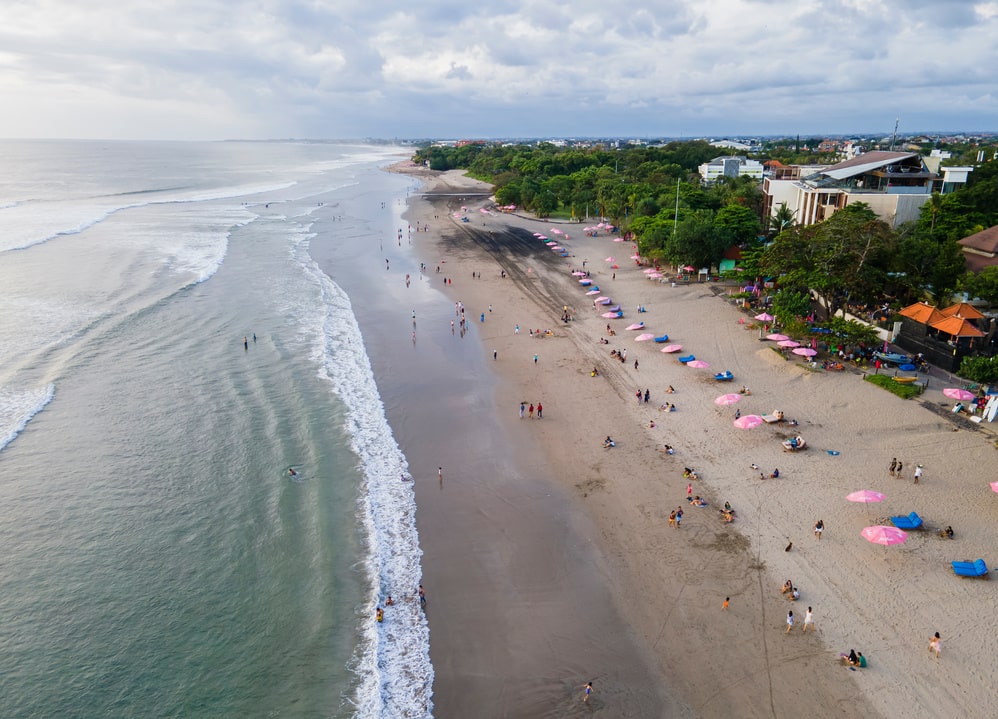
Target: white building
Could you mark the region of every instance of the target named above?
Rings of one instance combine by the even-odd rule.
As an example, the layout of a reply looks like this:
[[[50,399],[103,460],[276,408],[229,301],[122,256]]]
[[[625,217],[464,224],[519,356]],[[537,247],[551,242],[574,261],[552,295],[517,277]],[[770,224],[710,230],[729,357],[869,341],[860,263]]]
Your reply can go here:
[[[763,165],[756,160],[749,160],[742,156],[726,156],[714,158],[710,161],[699,166],[699,173],[705,182],[712,182],[722,176],[727,177],[749,176],[761,180],[763,176]]]

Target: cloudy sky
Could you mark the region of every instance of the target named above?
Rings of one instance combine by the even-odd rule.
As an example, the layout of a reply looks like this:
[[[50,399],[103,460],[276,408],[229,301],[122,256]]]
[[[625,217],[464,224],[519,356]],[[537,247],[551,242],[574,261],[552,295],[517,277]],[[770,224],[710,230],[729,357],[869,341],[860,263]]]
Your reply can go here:
[[[941,130],[998,130],[998,0],[634,0],[626,4],[595,0],[407,0],[3,0],[0,11],[0,137],[60,137],[157,139],[419,137],[708,136],[774,134],[889,133],[899,115],[902,132]]]

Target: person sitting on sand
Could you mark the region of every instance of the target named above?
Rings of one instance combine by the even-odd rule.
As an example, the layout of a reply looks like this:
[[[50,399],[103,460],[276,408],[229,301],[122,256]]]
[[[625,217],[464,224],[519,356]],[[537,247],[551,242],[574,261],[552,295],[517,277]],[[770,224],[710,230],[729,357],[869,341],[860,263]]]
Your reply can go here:
[[[797,601],[800,597],[800,593],[798,587],[793,587],[789,593],[788,600],[793,601]]]
[[[591,372],[591,377],[595,377],[599,376],[599,372],[597,367],[594,366]]]
[[[793,590],[793,586],[792,582],[789,578],[783,585],[782,590],[781,588],[781,593],[785,594]]]
[[[724,502],[724,507],[723,511],[728,512],[734,512],[733,508],[732,507],[728,501]]]
[[[666,391],[666,393],[671,394],[675,392],[675,390],[673,386],[671,385],[670,384]]]
[[[749,395],[751,395],[751,391],[746,386],[742,386],[741,391],[740,389],[740,394]]]
[[[721,511],[722,519],[724,523],[729,523],[733,522],[734,516],[733,512],[729,511]]]
[[[615,443],[609,435],[608,435],[603,442],[603,446],[604,448],[608,448],[615,447]]]
[[[684,467],[684,478],[691,479],[698,479],[698,476],[694,468]]]
[[[699,496],[695,496],[692,501],[692,504],[697,507],[707,507],[707,502]]]
[[[940,529],[938,532],[938,535],[943,538],[954,539],[954,532],[952,526],[948,526],[944,529]]]
[[[753,462],[750,466],[750,468],[754,470],[758,470],[760,469],[758,465],[754,463]]]
[[[859,657],[854,649],[850,649],[850,653],[840,655],[843,660],[848,664],[854,666],[859,665]]]
[[[774,468],[773,472],[769,475],[769,478],[779,478],[780,474],[780,473],[778,468]]]
[[[656,426],[656,422],[655,424],[654,420],[650,420],[649,424],[649,428],[655,428]]]
[[[674,454],[674,450],[672,446],[668,444],[665,444],[662,451],[666,454],[668,455],[672,455]]]

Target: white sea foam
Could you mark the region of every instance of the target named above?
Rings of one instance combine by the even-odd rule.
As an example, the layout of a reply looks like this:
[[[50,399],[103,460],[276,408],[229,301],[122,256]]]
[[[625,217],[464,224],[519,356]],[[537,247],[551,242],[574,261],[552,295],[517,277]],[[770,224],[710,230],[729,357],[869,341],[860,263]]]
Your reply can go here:
[[[416,505],[411,482],[399,480],[409,467],[388,423],[372,370],[349,298],[307,255],[307,238],[299,247],[306,270],[317,283],[322,298],[311,321],[322,330],[315,335],[312,357],[318,363],[320,377],[330,382],[335,393],[348,407],[347,427],[365,479],[359,510],[367,535],[369,552],[366,564],[372,588],[365,617],[372,616],[379,597],[389,593],[399,597],[413,597],[421,579],[420,551],[415,520]],[[429,656],[429,631],[425,617],[416,600],[398,601],[385,624],[364,621],[361,631],[363,639],[351,664],[360,681],[354,701],[360,719],[427,719],[432,717],[432,696],[433,670]]]
[[[7,387],[0,387],[0,452],[25,428],[29,421],[49,403],[54,396],[55,388],[53,383],[45,386],[28,389],[14,389]]]
[[[139,202],[121,202],[121,196],[65,201],[31,201],[12,204],[0,214],[0,252],[25,249],[57,238],[80,234],[101,223],[119,212],[157,205],[199,203],[237,198],[284,190],[295,185],[294,181],[264,185],[260,184],[220,188],[195,192],[177,192],[166,196]]]

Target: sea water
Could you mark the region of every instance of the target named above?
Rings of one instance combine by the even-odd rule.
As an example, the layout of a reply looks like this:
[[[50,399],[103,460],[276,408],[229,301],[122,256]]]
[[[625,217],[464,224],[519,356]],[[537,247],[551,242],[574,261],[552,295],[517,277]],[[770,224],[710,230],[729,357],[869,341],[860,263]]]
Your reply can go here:
[[[395,238],[410,181],[380,169],[404,154],[397,148],[317,143],[137,143],[133,142],[0,142],[0,635],[0,716],[427,717],[432,711],[427,625],[413,594],[421,576],[411,483],[401,480],[408,468],[387,421],[353,308],[354,303],[312,257],[317,243],[332,257],[342,242],[341,272],[359,251]],[[374,607],[390,592],[399,600],[382,625],[373,621]]]

